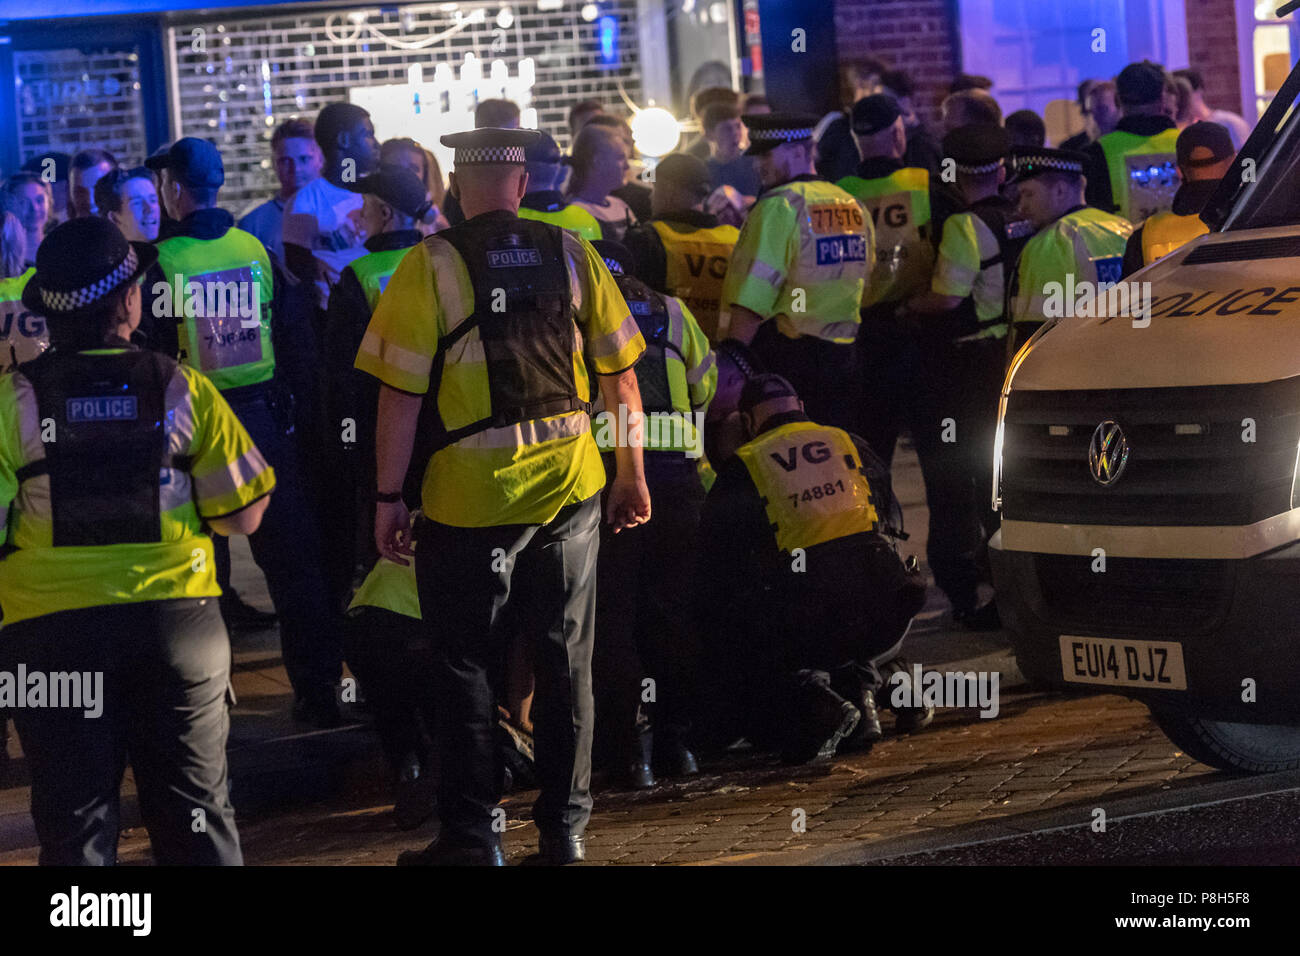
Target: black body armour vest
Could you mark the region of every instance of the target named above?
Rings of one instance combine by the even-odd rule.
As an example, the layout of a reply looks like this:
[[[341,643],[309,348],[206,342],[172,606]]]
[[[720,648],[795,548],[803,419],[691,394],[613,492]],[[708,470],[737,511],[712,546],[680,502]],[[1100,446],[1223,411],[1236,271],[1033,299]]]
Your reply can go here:
[[[1024,246],[1036,231],[1032,223],[1020,216],[1015,207],[1000,195],[975,201],[968,210],[984,222],[998,242],[999,250],[997,254],[980,262],[981,271],[1001,263],[1003,267],[1004,285],[1003,310],[1001,316],[981,321],[976,314],[973,297],[967,297],[959,308],[961,335],[969,334],[1006,322],[1008,299],[1007,290]]]
[[[50,353],[19,368],[34,387],[43,434],[47,423],[53,421],[53,440],[44,442],[45,458],[18,469],[19,482],[44,474],[49,475],[54,547],[160,542],[160,470],[167,467],[188,470],[189,461],[167,453],[165,394],[177,362],[153,351],[130,351],[113,355],[98,355]]]
[[[646,343],[646,350],[635,366],[635,370],[644,413],[674,411],[666,364],[667,352],[671,350],[681,357],[681,351],[668,339],[669,315],[666,301],[663,296],[635,277],[617,273],[614,277]]]
[[[591,405],[579,397],[574,372],[574,329],[569,274],[563,256],[563,229],[546,223],[489,214],[440,232],[437,238],[447,240],[463,258],[474,290],[474,312],[441,341],[430,381],[437,387],[447,350],[472,329],[478,329],[484,352],[490,389],[491,415],[456,429],[447,430],[436,413],[430,416],[435,433],[427,446],[436,451],[477,432],[578,410],[590,413]]]

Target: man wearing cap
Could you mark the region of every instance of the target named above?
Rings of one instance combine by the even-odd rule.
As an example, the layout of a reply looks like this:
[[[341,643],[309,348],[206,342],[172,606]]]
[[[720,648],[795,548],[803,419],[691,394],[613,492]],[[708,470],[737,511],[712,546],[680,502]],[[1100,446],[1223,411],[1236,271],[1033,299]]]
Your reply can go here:
[[[1125,277],[1169,254],[1209,230],[1199,214],[1218,187],[1220,181],[1232,167],[1236,152],[1228,129],[1217,123],[1201,121],[1189,125],[1177,137],[1176,152],[1181,183],[1175,195],[1171,209],[1153,215],[1138,227],[1129,238],[1123,259],[1123,273]]]
[[[278,616],[285,665],[295,693],[294,716],[320,727],[335,726],[340,722],[335,687],[341,675],[341,622],[331,609],[323,576],[318,531],[304,489],[289,391],[277,374],[272,325],[280,319],[271,257],[255,237],[235,227],[232,214],[216,205],[225,174],[220,154],[211,143],[187,136],[145,164],[162,175],[158,194],[172,221],[165,224],[157,243],[158,261],[145,280],[159,350],[204,373],[225,397],[277,472],[280,488],[264,522],[250,540],[253,557],[264,574]],[[218,579],[229,580],[229,551],[217,549]]]
[[[551,135],[539,130],[539,138],[525,150],[526,166],[529,190],[522,200],[518,214],[520,218],[546,222],[572,230],[589,241],[600,240],[602,233],[600,222],[587,210],[570,202],[561,190],[567,172],[560,149]]]
[[[432,205],[422,180],[406,167],[386,165],[346,187],[364,197],[360,219],[368,252],[345,267],[331,295],[325,318],[324,335],[326,424],[333,467],[328,470],[329,498],[339,508],[324,529],[326,562],[329,567],[332,589],[341,597],[350,585],[358,563],[370,566],[374,560],[371,518],[373,507],[374,420],[379,386],[372,377],[356,372],[353,363],[373,311],[399,262],[423,237],[416,225]]]
[[[813,132],[816,116],[773,112],[744,118],[752,142],[747,152],[757,157],[764,190],[754,205],[739,236],[723,286],[719,335],[750,345],[769,370],[782,374],[795,385],[816,420],[854,428],[859,404],[854,344],[860,322],[859,307],[874,257],[874,228],[858,202],[840,187],[817,178],[813,170]]]
[[[7,554],[0,564],[0,605],[4,617],[0,670],[96,675],[78,707],[19,707],[12,711],[32,778],[31,807],[45,865],[113,865],[121,826],[118,789],[129,758],[157,864],[239,864],[243,862],[226,784],[230,645],[215,598],[220,594],[208,528],[222,536],[256,531],[277,478],[211,379],[173,359],[129,343],[141,317],[140,278],[159,256],[154,246],[128,242],[109,220],[84,216],[57,227],[42,243],[23,304],[47,320],[52,349],[0,379],[0,519]]]
[[[301,281],[312,284],[316,291],[316,304],[322,318],[332,289],[347,264],[366,253],[359,220],[362,197],[345,187],[373,171],[379,161],[379,147],[369,113],[355,104],[338,102],[326,105],[317,117],[312,131],[325,159],[323,174],[298,190],[285,206],[282,233],[286,265]]]
[[[533,809],[543,862],[566,863],[584,858],[583,832],[590,815],[591,677],[595,566],[605,469],[591,429],[589,366],[596,374],[604,407],[639,416],[641,403],[634,366],[645,349],[644,338],[606,267],[589,243],[570,231],[515,215],[526,189],[525,148],[536,140],[536,131],[486,128],[442,137],[442,144],[456,149],[451,185],[466,215],[465,222],[426,239],[402,259],[376,309],[357,356],[357,367],[379,378],[375,544],[381,554],[405,565],[414,554],[424,618],[438,653],[438,737],[443,761],[439,797],[442,833],[427,849],[402,855],[401,864],[501,864],[504,858],[494,813],[503,785],[492,730],[496,723],[494,684],[511,628],[525,635],[533,646],[536,692],[532,713],[540,795]],[[640,448],[630,440],[616,444],[617,470],[606,496],[606,515],[620,531],[650,520],[650,505]],[[431,449],[424,471],[421,519],[413,530],[400,490],[415,445]],[[432,389],[438,413],[426,428],[419,424],[421,407]]]
[[[975,630],[998,626],[996,607],[991,601],[977,609],[978,553],[996,528],[991,507],[991,464],[998,397],[1005,367],[1006,297],[1009,275],[1034,228],[999,191],[1006,178],[1005,158],[1010,147],[1008,132],[996,123],[961,126],[949,132],[943,139],[944,156],[953,162],[957,186],[967,207],[946,219],[929,290],[907,304],[920,341],[920,370],[916,400],[926,427],[913,427],[924,476],[929,513],[928,562],[952,606],[954,619]],[[955,429],[954,441],[942,441],[942,422],[951,419]]]
[[[651,199],[653,218],[630,228],[623,240],[633,259],[628,270],[659,293],[679,298],[687,305],[712,343],[718,341],[720,298],[729,263],[740,233],[736,227],[721,223],[716,216],[703,210],[712,187],[706,163],[683,152],[664,157],[657,165]]]
[[[1015,180],[1019,186],[1019,211],[1038,231],[1023,247],[1011,290],[1010,324],[1007,355],[1009,361],[1034,331],[1055,317],[1044,315],[1051,285],[1058,290],[1077,288],[1081,282],[1092,283],[1094,290],[1101,284],[1120,280],[1125,246],[1133,227],[1128,219],[1084,204],[1084,153],[1046,148],[1013,152]]]
[[[846,738],[855,748],[866,748],[882,737],[874,696],[881,683],[877,667],[897,655],[911,617],[924,603],[924,584],[904,567],[888,537],[901,530],[901,511],[891,492],[888,471],[862,440],[846,431],[810,421],[790,383],[768,372],[754,377],[744,386],[739,403],[748,440],[720,470],[706,500],[700,528],[701,561],[708,574],[698,576],[711,718],[708,727],[715,745],[724,745],[742,734],[762,746],[779,746],[789,761],[828,761]],[[923,726],[929,716],[922,708],[898,710],[897,730],[904,732]]]
[[[1178,132],[1173,119],[1166,114],[1163,99],[1167,74],[1161,66],[1148,60],[1126,66],[1116,78],[1116,91],[1122,114],[1114,131],[1107,133],[1088,146],[1085,152],[1086,203],[1096,209],[1116,212],[1131,222],[1139,222],[1156,213],[1170,208],[1178,183],[1175,161],[1175,149]]]
[[[645,429],[643,449],[647,486],[656,505],[654,522],[615,535],[609,525],[603,529],[598,567],[596,632],[600,635],[594,657],[598,732],[596,744],[616,773],[638,788],[654,786],[654,770],[673,777],[698,771],[687,742],[696,698],[697,640],[690,601],[695,572],[695,537],[705,490],[702,480],[707,470],[699,424],[716,390],[717,374],[714,353],[686,303],[654,291],[625,270],[630,255],[623,245],[603,239],[593,244],[610,270],[641,331],[647,349],[635,369],[644,412],[652,418]],[[615,409],[608,418],[600,416],[595,434],[611,476],[615,476]],[[654,681],[654,701],[643,701],[643,679]]]

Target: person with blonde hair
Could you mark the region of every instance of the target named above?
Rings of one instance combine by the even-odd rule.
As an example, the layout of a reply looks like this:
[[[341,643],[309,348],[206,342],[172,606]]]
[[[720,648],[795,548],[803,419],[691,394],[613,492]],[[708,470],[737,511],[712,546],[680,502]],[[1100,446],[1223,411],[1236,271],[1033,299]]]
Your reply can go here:
[[[19,364],[39,357],[50,346],[44,319],[31,313],[22,303],[23,291],[34,273],[34,268],[24,268],[28,255],[25,232],[21,223],[14,214],[6,212],[0,225],[0,373],[10,371]],[[0,746],[4,736],[0,733]]]
[[[636,218],[628,204],[612,193],[624,184],[630,161],[628,147],[617,128],[589,122],[577,135],[569,161],[572,171],[568,191],[572,204],[588,211],[601,223],[603,238],[620,241],[629,227],[635,224]]]
[[[18,172],[8,178],[4,185],[4,208],[18,218],[24,230],[26,254],[24,266],[33,266],[37,248],[43,239],[53,211],[53,197],[50,185],[36,173]]]
[[[12,212],[3,212],[3,221],[0,225],[0,279],[7,279],[18,276],[24,272],[24,265],[26,258],[26,237],[21,223]]]

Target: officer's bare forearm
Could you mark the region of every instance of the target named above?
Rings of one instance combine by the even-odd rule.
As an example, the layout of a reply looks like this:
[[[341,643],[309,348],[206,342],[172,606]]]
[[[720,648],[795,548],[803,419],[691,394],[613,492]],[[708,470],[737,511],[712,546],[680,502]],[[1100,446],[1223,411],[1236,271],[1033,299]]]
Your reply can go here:
[[[627,407],[628,420],[632,419],[633,414],[642,412],[643,406],[634,369],[628,369],[616,375],[598,375],[598,383],[604,407],[616,414],[620,405]],[[644,468],[642,448],[629,442],[618,442],[614,450],[617,468],[616,477],[644,480]]]
[[[751,344],[758,328],[765,319],[757,313],[743,306],[733,303],[730,307],[730,321],[727,333],[728,337],[737,339],[746,345]]]
[[[423,396],[412,394],[381,385],[378,403],[376,442],[377,489],[381,492],[400,491],[409,465]]]

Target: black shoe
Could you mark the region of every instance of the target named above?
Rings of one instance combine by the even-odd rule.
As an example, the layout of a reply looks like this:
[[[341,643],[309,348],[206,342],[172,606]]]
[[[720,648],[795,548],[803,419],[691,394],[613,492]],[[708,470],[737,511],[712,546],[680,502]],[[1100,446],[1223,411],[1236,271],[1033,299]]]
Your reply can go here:
[[[409,830],[417,828],[432,816],[436,810],[436,783],[431,774],[425,772],[418,760],[413,754],[404,764],[398,773],[395,788],[394,822],[399,830]]]
[[[499,841],[489,846],[461,847],[448,844],[439,839],[434,841],[422,850],[409,850],[401,852],[397,860],[397,866],[505,866],[505,856]]]
[[[847,737],[852,734],[862,718],[861,711],[849,701],[844,701],[840,708],[841,721],[837,729],[821,744],[816,753],[807,763],[814,764],[822,764],[828,762],[834,757],[841,742]]]
[[[872,746],[883,738],[883,731],[879,718],[874,693],[865,689],[860,695],[860,699],[854,702],[861,713],[861,719],[854,731],[844,739],[839,748],[839,752],[865,752],[870,750]]]
[[[539,836],[539,852],[540,862],[544,865],[561,866],[584,861],[586,856],[585,839],[583,835],[561,835],[553,836],[542,832]]]
[[[963,625],[966,630],[976,632],[987,632],[999,630],[1003,627],[995,601],[991,600],[985,604],[972,610],[960,612],[954,612],[953,620]]]
[[[219,608],[228,630],[233,634],[243,634],[264,631],[275,626],[278,620],[276,614],[259,610],[243,601],[242,597],[231,586],[219,598]]]
[[[664,776],[676,777],[697,775],[700,771],[696,757],[683,741],[680,733],[669,730],[659,734],[659,740],[654,749],[654,768]]]
[[[292,714],[294,720],[312,725],[318,729],[332,729],[341,726],[343,722],[337,699],[334,695],[334,688],[330,686],[296,694]]]
[[[648,725],[639,726],[632,747],[632,753],[623,773],[623,781],[626,786],[633,789],[649,789],[658,785],[652,767],[652,758],[654,735]]]

